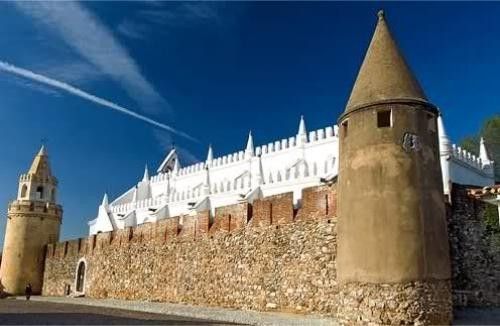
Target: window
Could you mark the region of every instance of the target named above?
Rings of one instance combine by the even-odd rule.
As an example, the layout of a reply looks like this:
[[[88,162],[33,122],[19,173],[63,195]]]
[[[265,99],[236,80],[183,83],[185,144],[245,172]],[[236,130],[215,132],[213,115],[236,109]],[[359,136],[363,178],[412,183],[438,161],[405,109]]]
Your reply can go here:
[[[382,111],[378,111],[377,114],[377,126],[378,128],[382,128],[391,127],[392,123],[391,124],[392,117],[391,110],[384,110]]]
[[[342,127],[343,136],[346,137],[347,137],[348,133],[348,121],[347,119],[345,120],[341,123]]]
[[[43,186],[38,186],[36,189],[37,199],[43,199],[44,195],[44,190]]]
[[[25,198],[27,193],[27,186],[25,185],[23,185],[21,189],[21,198]]]
[[[56,201],[56,193],[55,189],[52,189],[51,194],[51,201],[54,202]]]
[[[436,132],[436,120],[435,120],[433,115],[431,114],[427,114],[427,129],[432,132]]]

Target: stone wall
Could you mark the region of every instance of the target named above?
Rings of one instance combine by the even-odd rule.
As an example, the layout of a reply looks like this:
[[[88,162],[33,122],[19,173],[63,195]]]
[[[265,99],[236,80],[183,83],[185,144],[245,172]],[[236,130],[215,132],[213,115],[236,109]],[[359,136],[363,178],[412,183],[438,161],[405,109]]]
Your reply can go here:
[[[440,325],[449,323],[452,319],[452,304],[450,296],[451,285],[449,281],[436,280],[432,281],[425,281],[384,284],[362,283],[356,282],[339,285],[338,304],[338,312],[337,317],[341,323],[350,325],[358,323],[381,325],[406,325],[410,324],[421,325]]]
[[[500,234],[493,233],[486,227],[484,212],[487,204],[467,196],[466,187],[461,185],[453,184],[450,203],[448,207],[448,227],[452,265],[452,281],[455,306],[470,305],[489,305],[500,306]]]
[[[84,256],[87,264],[85,288],[85,295],[96,298],[114,298],[174,302],[260,310],[272,310],[302,312],[314,312],[335,315],[337,307],[337,291],[335,261],[336,253],[335,189],[333,185],[304,189],[302,208],[294,209],[291,193],[255,200],[252,205],[245,203],[218,208],[212,222],[207,211],[194,216],[181,216],[114,232],[104,233],[84,239],[48,245],[43,295],[64,295],[68,283],[74,288],[77,263]]]
[[[69,284],[74,291],[77,263],[84,257],[87,265],[85,295],[96,298],[114,298],[174,302],[245,309],[311,313],[319,313],[336,317],[346,323],[362,322],[385,323],[430,323],[450,319],[451,303],[443,294],[454,288],[454,305],[499,305],[500,262],[499,249],[481,221],[484,204],[467,197],[465,187],[454,185],[451,202],[448,206],[448,225],[453,275],[452,284],[448,281],[411,282],[397,284],[369,284],[355,283],[337,284],[336,267],[336,185],[303,189],[301,208],[294,208],[291,194],[278,195],[247,203],[217,208],[212,219],[206,211],[193,216],[181,216],[139,226],[48,246],[45,267],[43,295],[64,295]]]

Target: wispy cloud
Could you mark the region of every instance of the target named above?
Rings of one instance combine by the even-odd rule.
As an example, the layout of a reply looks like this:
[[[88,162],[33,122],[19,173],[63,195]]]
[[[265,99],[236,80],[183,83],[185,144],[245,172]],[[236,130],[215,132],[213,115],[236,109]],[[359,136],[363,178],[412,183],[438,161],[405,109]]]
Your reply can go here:
[[[145,9],[139,11],[139,16],[152,23],[164,25],[183,25],[196,23],[219,22],[220,18],[216,3],[201,2],[171,3],[161,9]]]
[[[129,38],[134,39],[142,39],[148,34],[149,30],[149,28],[145,25],[133,22],[129,20],[123,20],[117,27],[117,31],[121,34]]]
[[[170,2],[166,3],[158,2],[148,2],[148,4],[156,4],[149,8],[138,10],[134,16],[125,18],[116,28],[119,33],[132,39],[145,39],[150,33],[160,31],[165,32],[165,30],[156,28],[155,26],[179,27],[192,26],[202,24],[218,24],[221,20],[218,9],[218,3],[201,2],[179,3]]]
[[[17,1],[15,5],[19,10],[41,22],[53,30],[72,48],[101,71],[122,85],[125,90],[140,106],[143,111],[151,113],[157,112],[162,108],[171,111],[167,101],[161,96],[150,82],[144,77],[135,61],[109,30],[92,12],[85,8],[83,4],[75,2],[49,2],[35,1],[31,2]]]
[[[61,97],[61,96],[60,92],[55,89],[52,88],[45,85],[36,83],[21,77],[17,76],[13,76],[13,78],[7,78],[6,80],[7,82],[11,82],[17,86],[18,86],[37,92],[56,97]]]
[[[29,70],[12,65],[6,62],[0,61],[0,70],[35,82],[61,90],[99,105],[119,112],[148,123],[157,127],[176,134],[192,141],[198,142],[197,140],[185,133],[174,128],[137,113],[131,110],[107,100],[89,93],[63,82],[38,74]]]
[[[76,84],[80,85],[92,82],[101,78],[105,75],[93,65],[82,61],[73,61],[71,62],[60,62],[56,63],[52,62],[46,63],[35,69],[41,72],[40,73],[49,77],[69,83]]]

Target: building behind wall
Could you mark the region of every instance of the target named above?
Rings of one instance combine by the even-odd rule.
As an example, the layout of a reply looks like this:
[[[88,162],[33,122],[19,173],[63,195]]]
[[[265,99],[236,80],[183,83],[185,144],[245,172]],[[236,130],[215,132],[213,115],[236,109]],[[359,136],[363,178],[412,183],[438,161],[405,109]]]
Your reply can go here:
[[[307,132],[305,119],[301,116],[297,133],[293,136],[255,147],[253,137],[250,133],[245,148],[231,154],[215,157],[212,146],[209,147],[206,161],[182,168],[176,149],[171,150],[157,169],[157,173],[151,177],[147,168],[137,184],[110,202],[106,193],[98,208],[97,216],[89,222],[89,235],[116,230],[151,222],[156,222],[169,217],[209,210],[213,217],[216,208],[238,203],[241,199],[251,203],[256,199],[289,192],[293,192],[293,200],[296,208],[300,205],[302,190],[308,187],[321,185],[323,180],[333,180],[338,174],[339,150],[339,127],[335,125]],[[491,161],[482,140],[479,158],[452,143],[446,133],[443,118],[439,115],[436,138],[439,134],[440,161],[445,195],[450,195],[450,183],[455,183],[482,186],[487,186],[494,183],[493,161]]]

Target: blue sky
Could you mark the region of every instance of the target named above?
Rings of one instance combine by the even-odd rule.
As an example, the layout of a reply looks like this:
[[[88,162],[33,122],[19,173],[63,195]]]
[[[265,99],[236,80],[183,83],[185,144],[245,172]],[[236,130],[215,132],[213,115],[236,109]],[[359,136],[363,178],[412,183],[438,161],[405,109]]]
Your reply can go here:
[[[140,2],[28,3],[1,2],[0,7],[0,60],[70,85],[182,131],[199,140],[192,141],[60,90],[0,70],[0,147],[2,151],[0,170],[0,202],[4,211],[0,229],[3,238],[7,203],[16,196],[18,175],[27,170],[44,137],[48,140],[48,148],[53,170],[60,181],[60,201],[65,208],[61,239],[87,235],[87,221],[94,217],[104,192],[114,198],[138,181],[146,163],[155,171],[173,141],[180,150],[185,163],[205,158],[208,144],[213,143],[215,155],[228,153],[244,147],[249,129],[253,132],[255,143],[260,144],[295,134],[302,113],[310,130],[333,124],[343,110],[375,25],[377,9],[383,8],[393,33],[431,101],[442,109],[449,134],[454,141],[477,131],[484,119],[500,111],[498,85],[500,73],[500,26],[497,22],[500,11],[500,3],[419,3],[247,2],[184,2]]]

